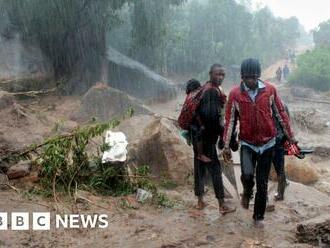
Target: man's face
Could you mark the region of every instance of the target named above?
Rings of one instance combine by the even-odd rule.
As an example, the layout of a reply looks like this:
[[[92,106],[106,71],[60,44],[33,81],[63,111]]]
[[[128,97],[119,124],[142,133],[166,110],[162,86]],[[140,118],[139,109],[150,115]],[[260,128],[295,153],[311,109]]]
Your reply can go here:
[[[243,77],[243,80],[246,85],[249,89],[255,90],[257,88],[258,84],[258,77],[254,76],[247,76]]]
[[[210,73],[210,81],[215,84],[221,85],[225,77],[225,72],[224,68],[220,68],[221,67],[217,68],[214,68]]]

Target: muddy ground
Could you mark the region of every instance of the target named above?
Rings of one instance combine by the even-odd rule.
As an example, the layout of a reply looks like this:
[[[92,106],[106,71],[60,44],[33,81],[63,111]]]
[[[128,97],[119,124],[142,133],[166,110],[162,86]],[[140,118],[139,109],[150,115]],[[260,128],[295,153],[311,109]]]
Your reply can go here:
[[[237,212],[223,217],[218,214],[217,204],[210,186],[206,198],[209,205],[202,211],[197,211],[194,207],[196,203],[191,184],[170,190],[163,190],[177,204],[172,208],[164,208],[136,202],[134,196],[122,197],[111,197],[91,196],[92,203],[83,203],[73,207],[65,201],[55,204],[52,199],[46,199],[27,192],[27,188],[34,184],[27,179],[11,182],[18,188],[19,192],[9,188],[2,188],[0,192],[0,210],[6,212],[21,211],[25,212],[42,211],[54,213],[91,213],[108,214],[110,223],[108,229],[96,229],[92,230],[76,229],[66,230],[53,228],[49,231],[0,231],[0,247],[163,247],[294,247],[313,247],[306,244],[297,244],[295,236],[296,225],[301,221],[329,213],[330,209],[330,161],[330,128],[326,126],[326,120],[330,121],[329,104],[308,102],[292,98],[287,103],[291,111],[308,111],[315,108],[321,116],[320,122],[323,130],[313,130],[308,127],[301,127],[300,123],[295,123],[295,131],[302,146],[317,147],[317,153],[309,158],[309,162],[317,171],[319,175],[319,182],[306,186],[298,183],[290,182],[285,202],[277,203],[274,212],[266,213],[266,228],[262,230],[253,228],[252,217],[252,205],[249,210],[242,210],[236,200],[228,200],[229,204],[237,208]],[[78,97],[71,97],[46,96],[48,97],[20,100],[16,101],[27,116],[22,116],[11,106],[5,109],[0,110],[0,148],[19,148],[34,143],[39,143],[47,137],[55,134],[68,132],[78,124],[75,120],[73,114],[79,107],[82,100]],[[176,118],[184,97],[180,93],[178,98],[167,103],[156,104],[149,106],[156,114]],[[275,194],[275,183],[270,182],[270,199]],[[315,95],[317,99],[328,99],[327,93]],[[282,86],[284,94],[288,92],[287,86]],[[229,87],[225,87],[227,92]]]

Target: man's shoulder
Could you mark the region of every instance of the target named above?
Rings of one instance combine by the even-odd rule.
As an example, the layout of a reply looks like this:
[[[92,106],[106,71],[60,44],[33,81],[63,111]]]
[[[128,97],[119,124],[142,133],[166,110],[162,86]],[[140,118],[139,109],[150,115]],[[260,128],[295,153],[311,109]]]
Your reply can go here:
[[[220,94],[224,93],[221,87],[219,85],[218,87],[211,84],[212,83],[206,82],[203,86],[204,95],[206,93]]]
[[[275,86],[276,85],[271,82],[267,80],[265,81],[263,81],[263,83],[266,87],[267,88],[271,90],[277,90],[277,87]]]
[[[231,96],[239,94],[241,91],[241,84],[236,84],[238,85],[233,86],[231,90],[230,91],[230,95],[233,95]]]

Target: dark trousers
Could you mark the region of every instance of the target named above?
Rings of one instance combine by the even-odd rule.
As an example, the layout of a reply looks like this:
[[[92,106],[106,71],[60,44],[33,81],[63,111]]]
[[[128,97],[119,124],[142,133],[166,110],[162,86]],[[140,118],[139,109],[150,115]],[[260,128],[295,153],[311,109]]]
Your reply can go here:
[[[217,154],[216,145],[212,142],[207,141],[207,139],[203,139],[203,153],[213,161],[209,163],[204,163],[196,158],[198,153],[195,141],[193,144],[194,150],[194,188],[196,196],[203,196],[204,192],[204,188],[206,177],[206,171],[207,169],[212,178],[212,181],[216,198],[219,199],[224,199],[224,188],[222,178],[222,172],[220,162]]]
[[[273,161],[274,167],[279,181],[280,180],[286,180],[285,169],[284,170],[285,158],[285,153],[284,146],[282,141],[277,141],[277,142],[274,149],[274,154]]]
[[[257,190],[255,198],[254,212],[253,217],[256,220],[263,220],[266,207],[268,190],[268,179],[272,161],[273,157],[274,148],[271,148],[265,151],[261,154],[256,153],[254,150],[247,146],[243,145],[241,148],[241,170],[242,172],[241,179],[244,189],[244,194],[249,197],[251,197],[253,192],[253,188],[255,184],[254,179],[254,174],[256,174],[256,178]]]

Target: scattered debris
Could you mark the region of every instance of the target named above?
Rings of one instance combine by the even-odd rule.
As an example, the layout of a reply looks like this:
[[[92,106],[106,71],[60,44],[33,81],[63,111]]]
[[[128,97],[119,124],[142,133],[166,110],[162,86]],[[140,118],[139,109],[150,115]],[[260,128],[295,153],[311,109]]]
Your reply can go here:
[[[152,193],[140,188],[137,191],[136,197],[137,201],[142,203],[146,201],[147,200],[152,198]]]
[[[27,176],[28,175],[29,175],[31,167],[31,162],[29,161],[22,161],[18,163],[17,164],[10,167],[7,172],[7,175],[9,179],[15,179]]]
[[[319,245],[319,247],[324,247],[321,245],[330,245],[330,215],[322,215],[324,216],[319,216],[315,218],[305,221],[301,223],[297,226],[296,236],[299,242],[304,243],[310,243],[315,245]]]
[[[240,246],[240,248],[272,248],[272,246],[268,245],[263,241],[256,240],[250,239],[246,239],[248,240],[244,240]]]
[[[111,162],[122,162],[126,161],[127,155],[127,151],[126,146],[127,148],[128,143],[126,139],[126,135],[122,132],[113,132],[109,130],[109,131],[106,132],[105,143],[109,148],[109,149],[104,151],[102,159],[102,163]]]

